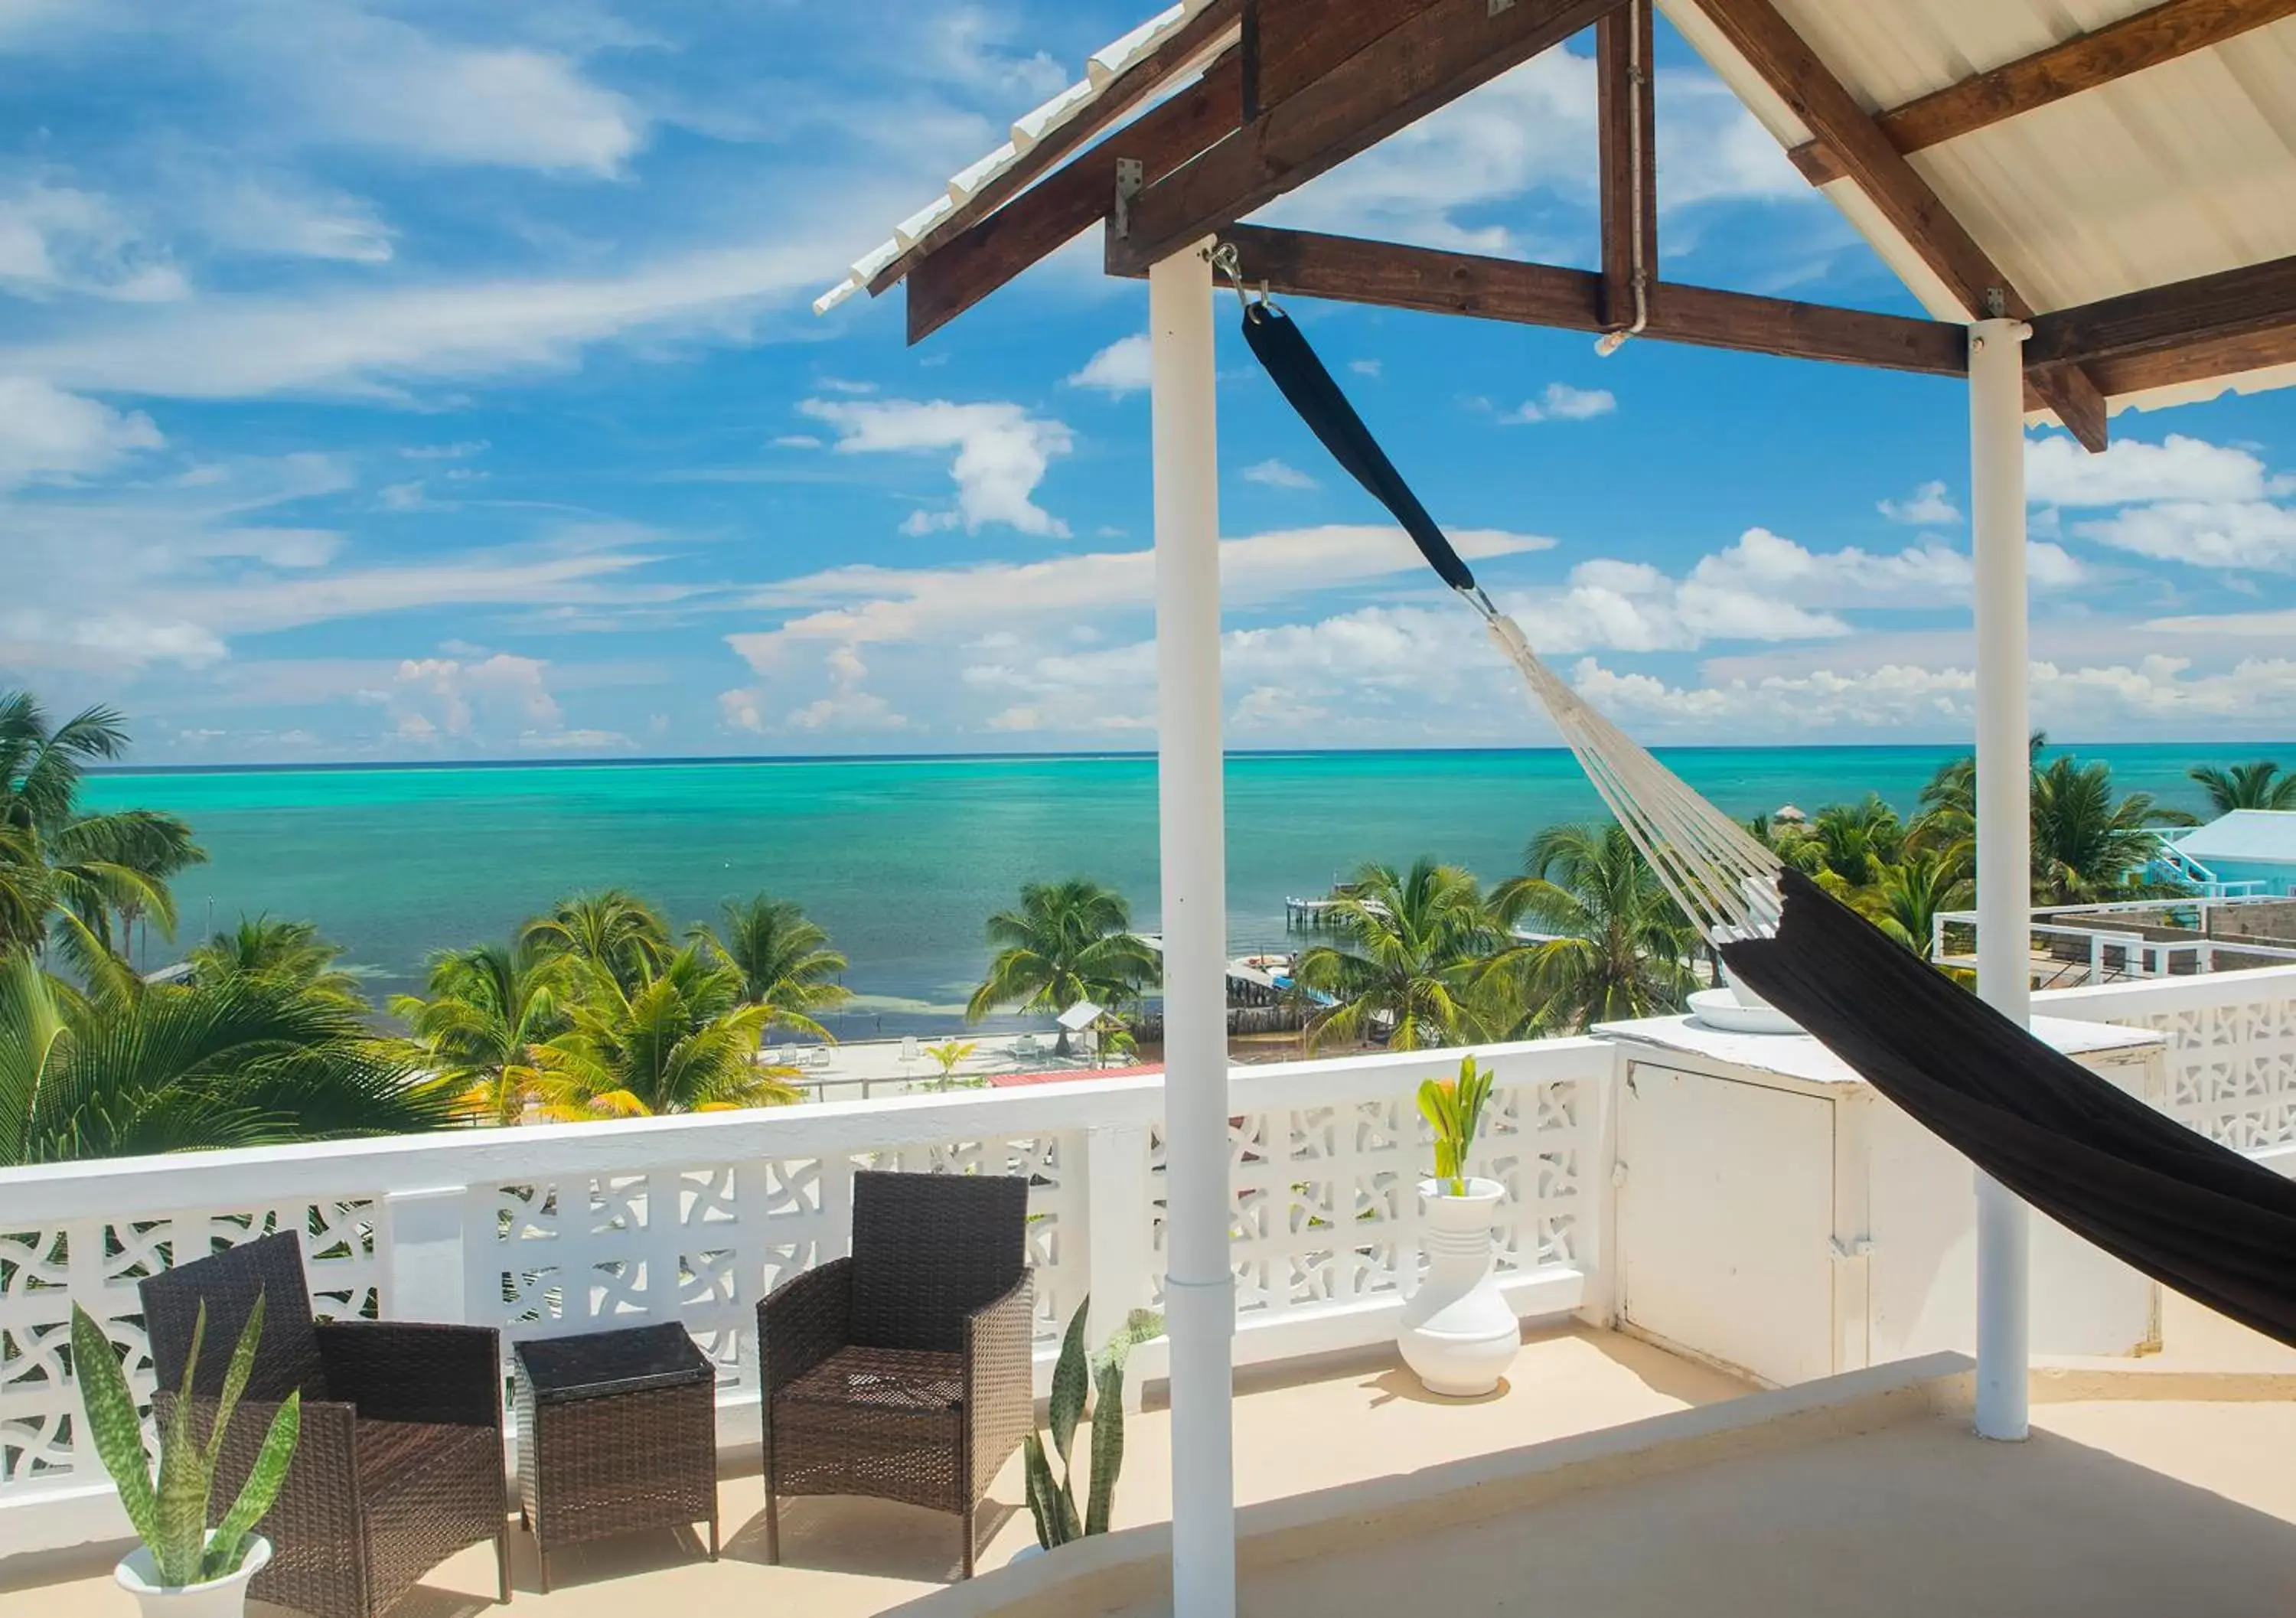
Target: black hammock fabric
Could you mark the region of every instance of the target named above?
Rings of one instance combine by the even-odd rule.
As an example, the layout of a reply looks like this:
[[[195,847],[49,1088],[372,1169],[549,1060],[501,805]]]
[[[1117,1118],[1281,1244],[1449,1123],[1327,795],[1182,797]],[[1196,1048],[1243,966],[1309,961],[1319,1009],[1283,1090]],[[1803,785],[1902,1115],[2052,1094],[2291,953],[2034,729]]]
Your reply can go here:
[[[1777,936],[1723,945],[1723,958],[1746,985],[1796,1021],[1894,1104],[2040,1211],[2167,1286],[2284,1343],[2296,1345],[2296,1183],[2194,1131],[2057,1052],[1824,893],[1809,878],[1789,869],[1781,880],[1784,908]]]
[[[2164,1285],[2282,1342],[2296,1347],[2296,1184],[2205,1138],[2054,1051],[1789,869],[1781,879],[1784,914],[1776,936],[1724,945],[1723,957],[1750,987],[1799,1023],[1908,1114],[2043,1213]],[[1245,340],[1290,403],[1341,465],[1395,516],[1445,583],[1472,590],[1472,574],[1396,470],[1294,323],[1264,302],[1245,312]]]

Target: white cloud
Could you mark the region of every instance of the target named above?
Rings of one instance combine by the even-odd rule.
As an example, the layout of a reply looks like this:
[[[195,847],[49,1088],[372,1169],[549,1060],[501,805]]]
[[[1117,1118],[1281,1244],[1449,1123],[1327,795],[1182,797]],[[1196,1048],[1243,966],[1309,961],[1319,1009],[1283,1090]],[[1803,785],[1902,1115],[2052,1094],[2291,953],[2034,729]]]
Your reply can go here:
[[[47,341],[18,345],[5,360],[10,366],[70,387],[192,398],[238,398],[293,393],[395,396],[408,381],[477,379],[570,365],[587,345],[631,335],[744,339],[759,310],[813,283],[834,238],[791,228],[758,242],[673,254],[617,274],[554,279],[499,278],[269,296],[213,297],[177,305],[115,311],[114,317]]]
[[[190,177],[180,182],[190,226],[214,245],[243,253],[379,265],[394,258],[394,233],[371,203],[340,192],[314,189],[297,183],[235,173],[226,177]]]
[[[1376,379],[1382,375],[1382,362],[1376,358],[1361,358],[1349,361],[1348,368],[1353,373]]]
[[[964,404],[894,400],[851,403],[808,398],[799,406],[803,414],[838,429],[837,452],[845,454],[908,453],[955,449],[948,472],[957,489],[957,513],[969,532],[988,523],[1004,523],[1022,532],[1045,537],[1067,537],[1068,525],[1035,504],[1032,497],[1054,457],[1069,453],[1074,441],[1068,427],[1057,421],[1033,415],[1021,405],[1005,402]],[[940,525],[934,514],[914,513],[903,530],[914,534]]]
[[[1078,371],[1065,379],[1069,385],[1096,390],[1119,398],[1147,390],[1151,383],[1151,345],[1146,333],[1128,336],[1098,351]]]
[[[1615,396],[1608,390],[1583,390],[1561,382],[1550,382],[1538,399],[1529,400],[1500,416],[1501,422],[1512,424],[1532,423],[1549,420],[1582,421],[1613,413],[1618,406]]]
[[[442,39],[398,20],[345,6],[249,6],[222,23],[186,29],[184,37],[201,40],[219,67],[241,74],[277,111],[298,119],[311,139],[364,146],[437,162],[500,165],[610,176],[619,173],[644,139],[644,116],[629,100],[586,78],[578,64],[562,54],[520,46],[479,46]]]
[[[1885,730],[1960,731],[1972,722],[1977,683],[1971,669],[1891,663],[1847,672],[1826,669],[1693,686],[1672,685],[1649,675],[1612,670],[1590,658],[1579,661],[1570,676],[1579,694],[1638,730],[1662,735],[1788,736]],[[2234,729],[2260,712],[2284,711],[2296,696],[2296,660],[2247,659],[2227,669],[2196,673],[2189,659],[2153,653],[2131,661],[2077,665],[2038,660],[2030,664],[2030,680],[2035,725],[2069,732],[2125,734],[2132,728],[2181,736]]]
[[[2122,550],[2153,558],[2176,561],[2206,568],[2296,573],[2296,508],[2261,501],[2170,500],[2149,505],[2129,507],[2108,517],[2075,524],[2075,534]]]
[[[2103,452],[2090,455],[2067,435],[2053,433],[2028,439],[2026,461],[2027,495],[2033,503],[2062,506],[2100,506],[2161,500],[2219,503],[2256,501],[2279,490],[2261,461],[2248,451],[2172,433],[2158,445],[2127,438],[2114,439]]]
[[[807,449],[823,448],[824,440],[813,434],[784,434],[775,437],[771,441],[773,448]]]
[[[1947,487],[1941,480],[1932,480],[1923,484],[1906,500],[1883,499],[1877,503],[1877,511],[1890,521],[1911,525],[1931,525],[1953,523],[1959,521],[1961,514],[1948,497]]]
[[[750,605],[795,613],[777,629],[729,636],[728,644],[761,673],[772,669],[793,643],[895,644],[976,636],[986,627],[1027,617],[1145,609],[1153,599],[1153,552],[1144,549],[1058,556],[1025,563],[996,563],[943,569],[899,570],[857,564],[786,580],[754,593]],[[1408,538],[1393,527],[1328,525],[1224,540],[1220,548],[1223,600],[1237,607],[1415,570],[1423,565]],[[1473,530],[1452,532],[1462,555],[1478,561],[1549,547],[1553,541],[1538,537]]]
[[[122,413],[99,402],[63,391],[36,377],[0,375],[0,489],[37,479],[70,478],[108,470],[135,451],[160,447],[163,439],[150,417],[141,413]]]
[[[593,728],[579,728],[546,732],[527,731],[519,735],[515,744],[527,751],[594,752],[633,750],[636,744],[629,736],[619,732]]]
[[[420,460],[463,460],[480,455],[491,447],[486,439],[471,439],[438,444],[403,447],[399,452],[404,458]]]
[[[1239,475],[1245,480],[1274,488],[1296,490],[1312,489],[1317,487],[1316,480],[1277,458],[1271,458],[1244,468]]]
[[[184,297],[189,286],[179,271],[146,242],[110,198],[83,190],[33,181],[0,194],[0,288],[36,298],[66,292],[130,302],[160,301]]]
[[[1931,538],[1893,554],[1873,554],[1854,546],[1830,553],[1816,553],[1790,539],[1759,527],[1746,530],[1731,547],[1701,559],[1688,573],[1689,582],[1811,606],[1916,607],[1958,603],[1968,599],[1972,569],[1967,554]],[[2060,546],[2046,541],[2028,542],[2029,576],[2037,588],[2063,588],[2083,581],[2085,575],[2079,563]]]
[[[545,661],[498,653],[480,661],[466,661],[451,658],[407,659],[400,663],[392,687],[381,694],[397,738],[405,741],[509,739],[558,732],[564,718],[546,683]]]
[[[727,729],[762,735],[768,727],[763,705],[764,692],[757,687],[741,687],[726,690],[718,694],[718,705],[721,726]]]

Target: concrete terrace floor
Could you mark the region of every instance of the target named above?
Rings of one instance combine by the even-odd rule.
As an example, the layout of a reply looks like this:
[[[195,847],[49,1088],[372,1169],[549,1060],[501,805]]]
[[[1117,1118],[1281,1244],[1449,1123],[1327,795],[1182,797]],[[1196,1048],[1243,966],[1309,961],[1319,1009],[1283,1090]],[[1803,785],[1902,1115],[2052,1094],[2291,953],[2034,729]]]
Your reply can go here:
[[[1617,1334],[1566,1326],[1530,1336],[1500,1392],[1480,1401],[1437,1400],[1385,1354],[1240,1376],[1235,1416],[1237,1497],[1244,1504],[1398,1474],[1729,1399],[1750,1390],[1729,1376]],[[541,1596],[529,1540],[513,1533],[514,1609],[542,1618],[614,1618],[685,1611],[783,1613],[811,1618],[867,1618],[946,1585],[958,1575],[961,1543],[955,1517],[892,1505],[840,1499],[785,1501],[783,1512],[783,1566],[765,1564],[761,1485],[751,1452],[746,1471],[720,1479],[725,1556],[709,1565],[694,1537],[672,1531],[635,1535],[554,1554],[552,1595]],[[134,1606],[109,1577],[113,1553],[12,1565],[0,1559],[0,1618],[127,1618]],[[1118,1527],[1169,1520],[1169,1417],[1154,1406],[1127,1424],[1127,1463],[1115,1511]],[[453,1556],[392,1612],[392,1618],[468,1618],[490,1609],[495,1574],[491,1547],[480,1546]],[[1017,1455],[1002,1474],[983,1514],[979,1566],[996,1569],[1032,1540]],[[268,1618],[285,1610],[250,1602],[249,1613]]]

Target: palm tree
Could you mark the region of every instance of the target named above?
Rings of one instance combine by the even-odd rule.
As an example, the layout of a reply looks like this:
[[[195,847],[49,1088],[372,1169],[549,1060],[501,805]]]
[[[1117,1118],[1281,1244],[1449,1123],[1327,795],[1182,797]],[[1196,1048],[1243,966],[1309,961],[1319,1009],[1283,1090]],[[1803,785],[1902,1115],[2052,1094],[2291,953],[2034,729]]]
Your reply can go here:
[[[2205,788],[2216,814],[2222,815],[2239,809],[2296,810],[2296,775],[2284,774],[2279,765],[2269,760],[2223,768],[2198,765],[2188,771],[2189,777]]]
[[[1829,804],[1821,809],[1804,838],[1797,840],[1796,849],[1808,850],[1817,870],[1831,872],[1853,890],[1872,884],[1880,867],[1895,860],[1903,851],[1906,834],[1895,810],[1876,793],[1869,793],[1864,801],[1854,804]],[[1809,863],[1799,858],[1794,862],[1809,869]]]
[[[742,998],[772,1011],[772,1021],[824,1039],[831,1038],[814,1015],[843,1005],[852,995],[838,980],[849,965],[846,957],[833,948],[825,931],[805,916],[798,904],[759,893],[744,901],[726,900],[722,907],[722,933],[698,924],[688,934],[742,975]]]
[[[1965,907],[1971,897],[1969,882],[1955,872],[1946,857],[1934,851],[1908,850],[1899,863],[1881,866],[1861,908],[1882,930],[1926,960],[1932,957],[1936,916],[1941,912]]]
[[[1024,884],[1020,908],[992,914],[986,925],[988,941],[997,948],[987,975],[968,1003],[965,1021],[974,1023],[1001,1007],[1058,1014],[1086,999],[1113,1008],[1136,998],[1143,986],[1156,977],[1160,964],[1153,950],[1131,932],[1128,907],[1121,894],[1086,879],[1077,878],[1060,883]],[[1070,1050],[1069,1031],[1062,1029],[1055,1050],[1065,1056]]]
[[[1526,875],[1504,883],[1493,893],[1492,909],[1509,930],[1526,919],[1551,938],[1513,943],[1483,963],[1481,977],[1509,990],[1506,1033],[1534,1038],[1609,1021],[1650,1016],[1678,1009],[1696,984],[1689,965],[1695,932],[1621,825],[1558,825],[1538,832],[1525,850]]]
[[[363,1010],[366,1004],[353,974],[334,965],[344,948],[322,937],[314,924],[299,921],[274,921],[267,914],[251,917],[242,915],[234,930],[215,933],[208,941],[193,949],[188,958],[195,981],[220,981],[236,976],[259,976]]]
[[[517,1124],[540,1094],[542,1073],[533,1056],[534,1048],[567,1028],[555,986],[565,974],[561,963],[542,954],[532,943],[506,946],[488,944],[434,954],[430,960],[426,998],[403,995],[393,999],[390,1009],[410,1025],[422,1061],[440,1091],[452,1096],[460,1113],[478,1121],[500,1125]]]
[[[2192,823],[2189,814],[2157,809],[2151,794],[2136,793],[2115,799],[2108,764],[2101,761],[2084,766],[2067,754],[2034,773],[2031,799],[2032,850],[2035,896],[2051,904],[2086,902],[2125,891],[2140,875],[2159,848],[2156,825]]]
[[[1331,916],[1344,937],[1344,948],[1321,944],[1301,952],[1292,975],[1302,988],[1332,997],[1332,1003],[1311,1020],[1307,1031],[1311,1048],[1334,1039],[1358,1039],[1384,1028],[1392,1048],[1409,1050],[1461,1044],[1482,1032],[1482,1021],[1472,998],[1483,959],[1504,940],[1504,930],[1485,904],[1476,881],[1466,870],[1421,858],[1405,875],[1380,863],[1361,866]]]
[[[417,1132],[443,1127],[453,1120],[450,1106],[419,1083],[412,1067],[365,1030],[355,1013],[339,1003],[252,974],[211,984],[138,987],[132,994],[81,996],[40,970],[31,956],[20,954],[0,964],[0,1166],[99,1157]]]
[[[520,941],[531,945],[546,957],[579,962],[604,970],[627,989],[641,981],[672,955],[668,924],[652,905],[622,889],[610,888],[595,893],[574,895],[559,902],[549,914],[527,923]]]
[[[149,916],[171,937],[176,915],[167,881],[183,869],[206,860],[184,822],[160,812],[135,809],[97,815],[80,812],[77,793],[88,765],[118,759],[128,744],[123,719],[115,710],[96,706],[55,727],[29,691],[0,691],[0,825],[10,834],[0,853],[0,953],[39,947],[53,932],[61,949],[87,979],[118,987],[127,934],[135,922]],[[39,921],[28,927],[25,909],[39,902]]]
[[[594,964],[584,966],[584,990],[565,1007],[571,1026],[533,1049],[545,1116],[561,1119],[655,1115],[789,1104],[802,1098],[783,1068],[758,1065],[759,1039],[772,1014],[767,1006],[744,1003],[741,972],[718,963],[699,945],[690,945],[660,964],[644,967],[633,985]]]

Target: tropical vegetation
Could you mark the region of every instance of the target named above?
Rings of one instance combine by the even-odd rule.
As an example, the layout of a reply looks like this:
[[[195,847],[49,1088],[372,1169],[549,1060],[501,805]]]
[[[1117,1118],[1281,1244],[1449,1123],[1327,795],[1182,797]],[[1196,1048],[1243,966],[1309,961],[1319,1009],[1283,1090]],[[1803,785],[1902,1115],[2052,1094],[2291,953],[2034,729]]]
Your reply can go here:
[[[2220,815],[2240,809],[2296,811],[2296,774],[2284,773],[2276,761],[2259,760],[2225,768],[2210,766],[2193,767],[2186,774],[2206,792],[2214,812]]]
[[[1133,1310],[1097,1356],[1086,1353],[1086,1333],[1091,1299],[1081,1301],[1066,1329],[1052,1377],[1047,1409],[1051,1444],[1032,1429],[1023,1439],[1024,1490],[1040,1548],[1048,1549],[1110,1530],[1115,1489],[1123,1462],[1125,1376],[1130,1350],[1164,1333],[1162,1315],[1148,1310]],[[1088,1395],[1092,1424],[1086,1467],[1087,1486],[1081,1511],[1075,1487],[1077,1466],[1072,1452],[1076,1433],[1086,1414]],[[1056,1453],[1062,1474],[1055,1480],[1050,1464]]]
[[[987,940],[996,949],[984,980],[970,998],[964,1015],[970,1024],[1002,1009],[1059,1014],[1085,1000],[1110,1009],[1135,1003],[1160,970],[1157,952],[1132,932],[1128,903],[1120,893],[1080,876],[1058,883],[1024,884],[1019,908],[997,912],[986,922]],[[1068,1055],[1070,1037],[1064,1027],[1055,1041],[1058,1055]]]

